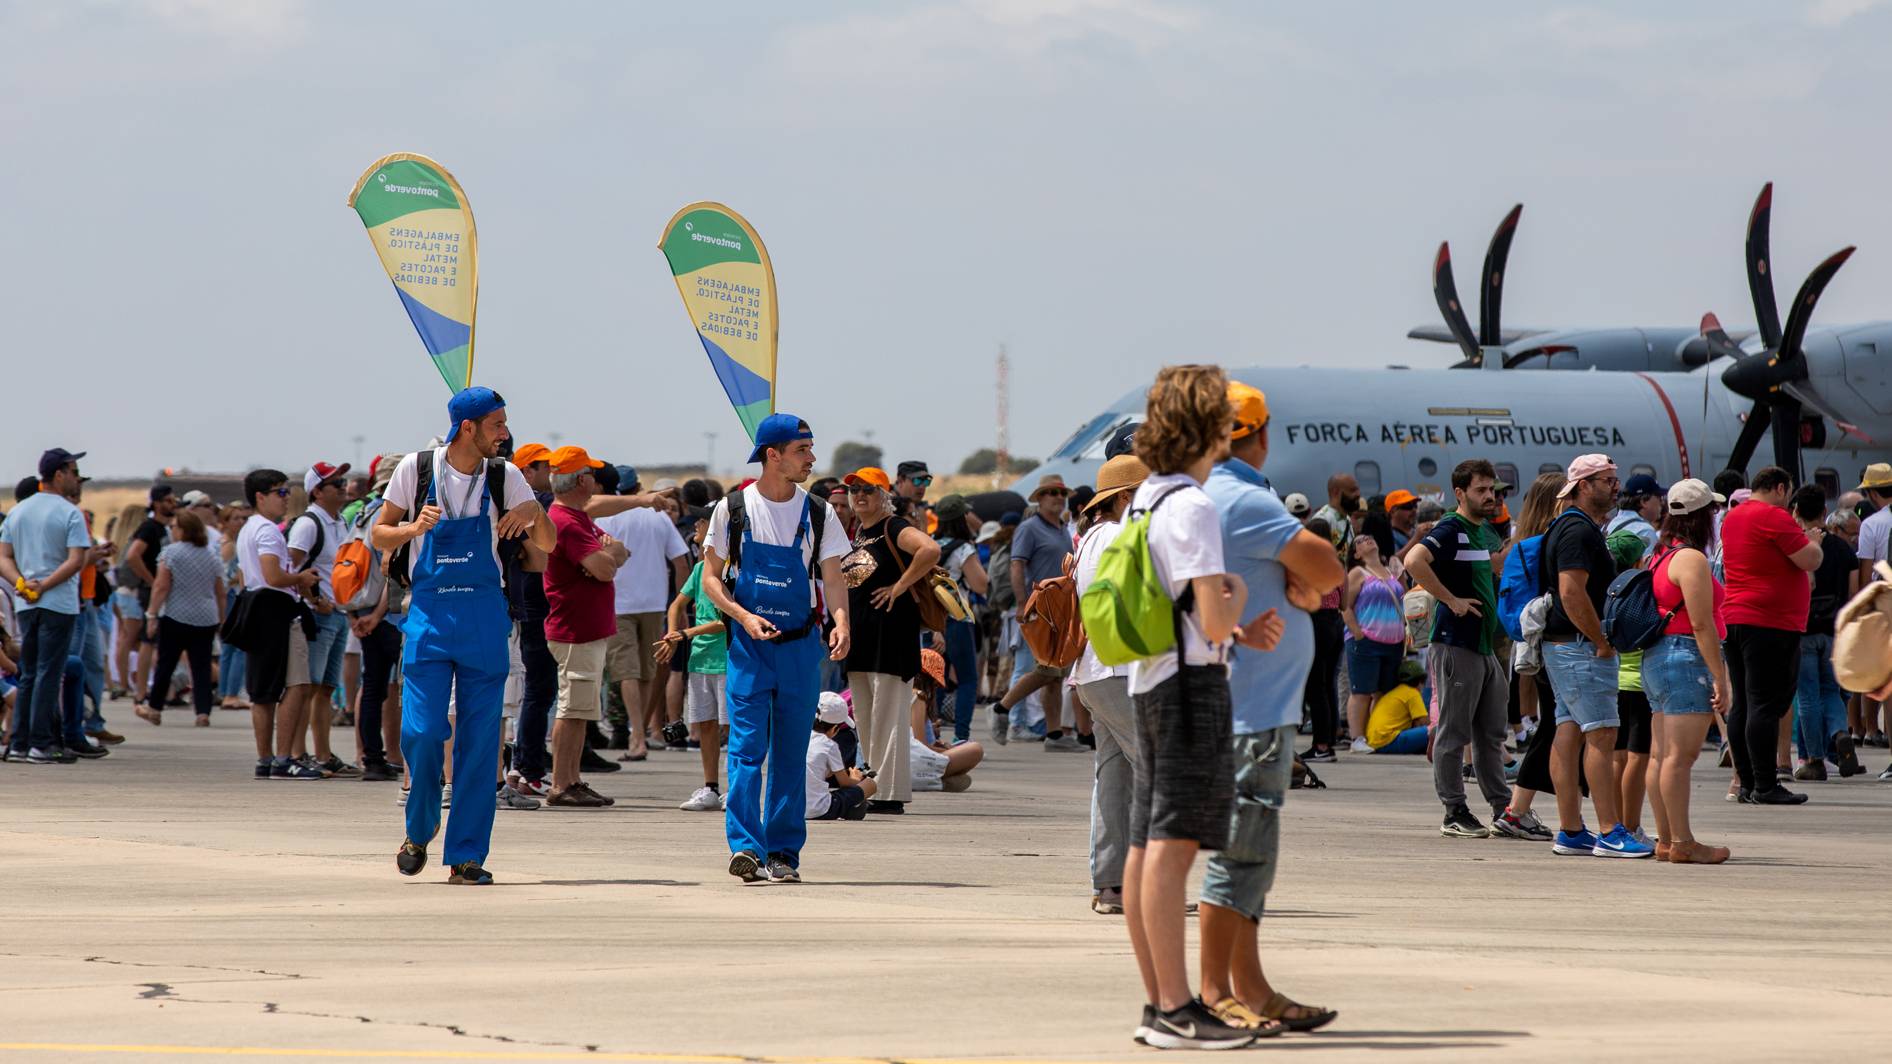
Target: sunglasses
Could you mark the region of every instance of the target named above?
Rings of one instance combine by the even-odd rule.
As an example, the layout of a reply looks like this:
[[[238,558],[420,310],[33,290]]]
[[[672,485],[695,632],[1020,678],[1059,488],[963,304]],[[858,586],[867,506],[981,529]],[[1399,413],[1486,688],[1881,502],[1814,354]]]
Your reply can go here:
[[[933,482],[933,477],[930,475],[922,475],[909,478],[912,483],[922,488],[929,487]]]
[[[1060,489],[1049,489],[1039,493],[1041,497],[1067,498],[1070,494],[1068,491]]]
[[[845,488],[849,495],[870,495],[879,491],[880,489],[872,485],[850,485]]]
[[[289,498],[292,493],[292,489],[286,486],[267,493],[265,494],[273,494],[285,499]]]

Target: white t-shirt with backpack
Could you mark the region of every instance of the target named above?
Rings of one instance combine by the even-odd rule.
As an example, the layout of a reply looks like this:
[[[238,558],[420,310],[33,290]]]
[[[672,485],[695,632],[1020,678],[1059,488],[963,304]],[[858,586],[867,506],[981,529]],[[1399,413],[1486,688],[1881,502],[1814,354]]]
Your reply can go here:
[[[1174,491],[1151,516],[1148,537],[1150,555],[1158,575],[1174,600],[1196,577],[1226,574],[1219,514],[1214,503],[1194,478],[1182,473],[1149,476],[1135,492],[1130,511],[1149,510],[1158,498]],[[1188,665],[1227,665],[1229,641],[1211,645],[1202,632],[1199,605],[1195,603],[1183,618],[1184,659]],[[1177,654],[1172,650],[1132,664],[1130,689],[1133,694],[1146,693],[1177,673]]]

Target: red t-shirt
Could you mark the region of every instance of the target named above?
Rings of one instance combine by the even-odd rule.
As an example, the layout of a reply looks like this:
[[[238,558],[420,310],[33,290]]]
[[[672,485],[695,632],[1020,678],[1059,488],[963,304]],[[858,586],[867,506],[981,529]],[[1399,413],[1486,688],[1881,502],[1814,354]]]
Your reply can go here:
[[[1721,533],[1726,594],[1723,618],[1728,625],[1741,624],[1795,632],[1804,632],[1810,600],[1809,575],[1791,562],[1789,556],[1808,546],[1809,539],[1785,508],[1751,500],[1730,511],[1723,519]]]
[[[563,643],[586,643],[609,638],[616,633],[613,581],[594,579],[581,568],[583,559],[600,550],[602,531],[587,513],[556,502],[547,511],[556,530],[557,541],[544,573],[544,588],[549,610],[545,623],[546,639]]]

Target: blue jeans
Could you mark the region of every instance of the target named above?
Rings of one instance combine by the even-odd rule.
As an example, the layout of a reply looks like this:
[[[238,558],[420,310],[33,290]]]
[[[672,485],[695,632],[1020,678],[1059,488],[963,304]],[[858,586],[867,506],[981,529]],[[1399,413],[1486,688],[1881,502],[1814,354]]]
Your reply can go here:
[[[219,673],[219,698],[247,698],[244,684],[245,676],[245,655],[242,650],[227,643],[222,643]],[[241,590],[231,585],[226,591],[226,612],[232,608]]]
[[[22,652],[20,664],[21,674],[15,706],[13,731],[10,746],[13,753],[24,754],[31,748],[51,750],[59,746],[62,733],[61,718],[61,690],[79,615],[61,613],[41,607],[18,611]]]
[[[974,712],[979,679],[977,655],[977,625],[970,621],[949,621],[945,633],[945,658],[958,683],[951,695],[954,707],[951,717],[954,723],[955,738],[961,742],[969,740],[971,719]],[[938,694],[943,716],[947,693],[942,690]]]
[[[1426,748],[1429,728],[1425,725],[1416,725],[1401,732],[1385,745],[1374,750],[1378,754],[1423,754]]]
[[[1576,723],[1583,732],[1618,727],[1620,720],[1617,705],[1619,663],[1615,655],[1603,660],[1596,656],[1596,645],[1579,636],[1572,641],[1559,643],[1545,642],[1542,646],[1544,672],[1549,676],[1556,700],[1556,724]]]
[[[89,705],[84,721],[85,731],[92,734],[105,730],[106,723],[102,715],[102,701],[106,678],[106,648],[105,617],[108,612],[89,602],[81,603],[80,623],[74,637],[73,652],[81,658],[84,667],[83,694]]]
[[[1829,757],[1832,735],[1847,729],[1845,695],[1838,684],[1831,661],[1833,635],[1807,634],[1801,640],[1794,728],[1800,755],[1810,761]]]

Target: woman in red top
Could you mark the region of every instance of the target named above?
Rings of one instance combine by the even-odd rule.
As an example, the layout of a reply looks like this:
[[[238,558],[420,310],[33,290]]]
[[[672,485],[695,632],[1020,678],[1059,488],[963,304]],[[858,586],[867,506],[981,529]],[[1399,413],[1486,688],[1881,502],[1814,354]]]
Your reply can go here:
[[[1667,509],[1652,575],[1658,608],[1671,615],[1662,639],[1643,654],[1642,676],[1653,714],[1649,792],[1659,834],[1655,858],[1673,863],[1720,864],[1728,859],[1730,850],[1696,842],[1689,823],[1690,774],[1712,718],[1725,712],[1729,702],[1729,677],[1722,655],[1724,588],[1714,575],[1704,552],[1712,535],[1714,504],[1725,501],[1699,479],[1678,481],[1667,493]]]

